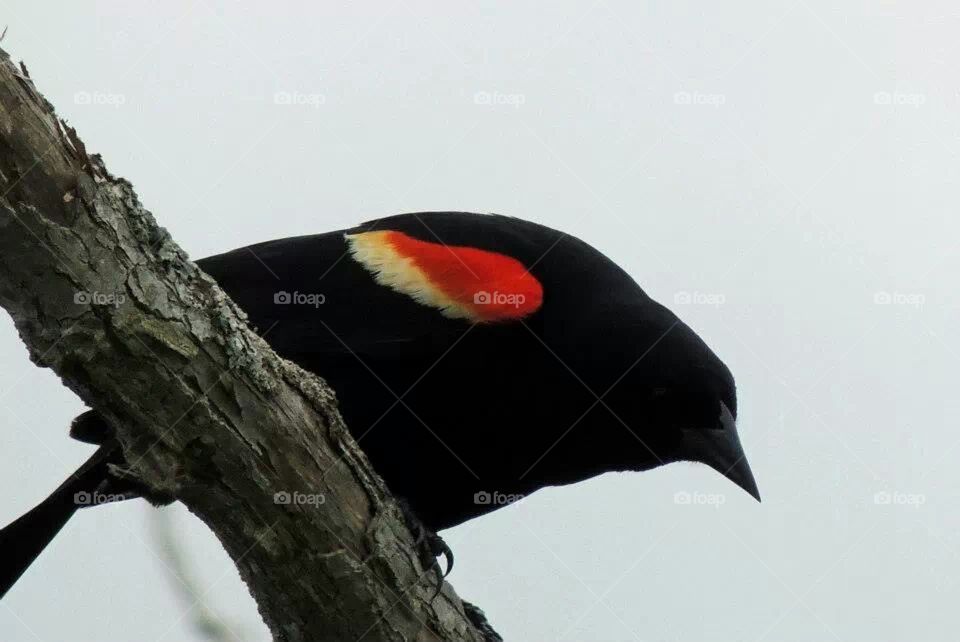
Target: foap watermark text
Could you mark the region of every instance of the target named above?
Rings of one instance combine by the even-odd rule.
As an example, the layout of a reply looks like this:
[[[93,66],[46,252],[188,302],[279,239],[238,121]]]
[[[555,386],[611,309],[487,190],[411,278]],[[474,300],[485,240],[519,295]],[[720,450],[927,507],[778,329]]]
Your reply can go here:
[[[275,504],[280,505],[309,506],[318,506],[325,503],[325,495],[322,493],[305,493],[297,491],[292,492],[284,491],[275,492],[273,499]]]
[[[519,293],[504,293],[497,291],[490,292],[488,291],[478,291],[474,293],[473,302],[478,305],[511,305],[514,307],[521,307],[526,301],[526,295]]]
[[[126,300],[126,295],[122,292],[76,291],[73,298],[75,304],[82,305],[112,306],[117,307],[123,304]]]
[[[674,503],[678,505],[687,505],[710,506],[718,508],[726,503],[726,495],[719,493],[710,493],[695,491],[679,491],[674,494]]]
[[[320,293],[303,293],[296,291],[292,292],[282,291],[274,292],[274,303],[278,305],[305,305],[314,307],[318,307],[326,303],[326,298],[324,294]]]
[[[481,491],[474,494],[474,504],[481,505],[502,506],[514,503],[523,499],[525,495],[512,493],[504,493],[497,491]]]

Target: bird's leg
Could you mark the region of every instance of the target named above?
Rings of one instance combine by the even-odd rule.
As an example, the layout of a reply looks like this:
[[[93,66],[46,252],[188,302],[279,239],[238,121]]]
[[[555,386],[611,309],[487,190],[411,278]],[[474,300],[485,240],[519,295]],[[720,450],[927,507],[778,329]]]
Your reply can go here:
[[[452,570],[454,561],[453,552],[443,539],[425,525],[415,513],[407,502],[401,498],[398,502],[407,526],[415,538],[415,545],[419,554],[421,565],[426,569],[432,569],[435,573],[437,580],[437,589],[432,598],[437,596],[442,588],[444,579]],[[437,558],[442,555],[446,561],[446,570],[442,571]]]

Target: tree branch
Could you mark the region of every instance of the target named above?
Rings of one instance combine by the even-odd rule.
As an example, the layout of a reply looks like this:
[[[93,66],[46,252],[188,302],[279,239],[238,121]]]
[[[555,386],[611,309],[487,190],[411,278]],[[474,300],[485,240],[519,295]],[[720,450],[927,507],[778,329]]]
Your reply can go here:
[[[478,629],[449,585],[434,601],[435,576],[420,565],[414,544],[392,497],[346,429],[325,382],[278,356],[247,326],[243,312],[184,253],[139,202],[129,181],[109,175],[100,156],[89,156],[75,131],[57,118],[51,105],[37,92],[24,67],[18,69],[0,49],[0,304],[11,314],[35,364],[53,369],[85,402],[102,413],[116,429],[130,466],[126,473],[179,500],[214,531],[238,567],[275,639],[294,642],[313,640],[479,640],[499,638]],[[310,504],[275,502],[275,493],[302,493],[318,499]]]

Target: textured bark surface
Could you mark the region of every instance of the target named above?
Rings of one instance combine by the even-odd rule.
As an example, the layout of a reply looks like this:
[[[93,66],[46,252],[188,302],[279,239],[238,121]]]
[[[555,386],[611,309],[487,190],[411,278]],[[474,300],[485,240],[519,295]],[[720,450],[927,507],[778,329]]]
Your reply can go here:
[[[480,640],[492,638],[475,628],[449,584],[434,601],[435,576],[421,567],[411,537],[392,498],[344,426],[330,389],[318,378],[279,357],[245,323],[243,314],[209,277],[202,273],[140,204],[129,182],[109,175],[99,156],[89,156],[75,132],[58,120],[51,105],[36,91],[23,66],[18,69],[0,50],[0,303],[11,315],[36,364],[53,369],[73,391],[113,422],[130,464],[129,474],[181,501],[213,530],[237,565],[276,640]],[[312,496],[309,504],[283,498]]]

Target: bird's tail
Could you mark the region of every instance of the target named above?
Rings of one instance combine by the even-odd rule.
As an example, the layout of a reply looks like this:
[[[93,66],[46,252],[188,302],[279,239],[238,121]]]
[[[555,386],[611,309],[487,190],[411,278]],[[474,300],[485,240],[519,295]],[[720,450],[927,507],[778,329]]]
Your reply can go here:
[[[122,453],[117,442],[112,440],[102,445],[91,457],[41,503],[0,531],[0,600],[4,596],[62,528],[78,508],[93,505],[114,499],[123,499],[127,495],[108,495],[110,483],[109,464],[123,462]]]

